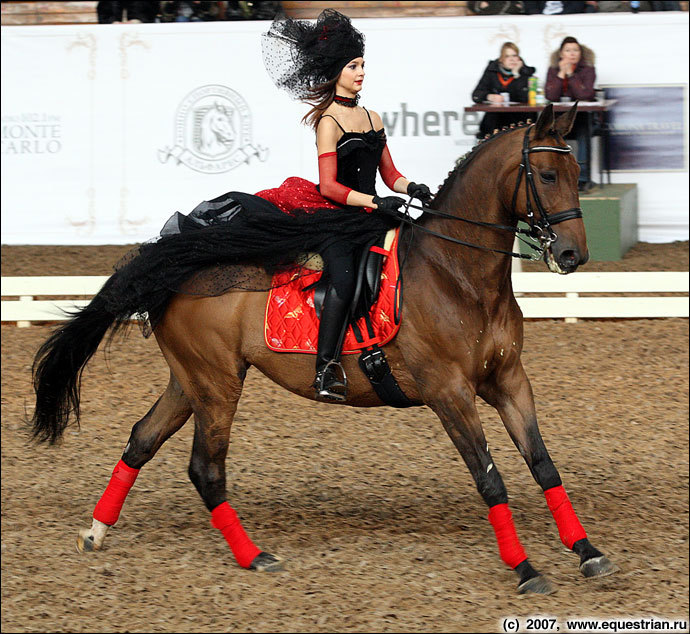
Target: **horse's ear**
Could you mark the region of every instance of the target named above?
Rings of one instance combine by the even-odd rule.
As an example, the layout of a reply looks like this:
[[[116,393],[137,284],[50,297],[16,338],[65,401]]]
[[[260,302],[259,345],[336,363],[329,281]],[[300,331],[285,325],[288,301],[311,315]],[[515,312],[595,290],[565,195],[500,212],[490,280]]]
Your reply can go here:
[[[534,139],[544,138],[553,127],[554,120],[553,105],[549,103],[540,114],[535,124]]]
[[[574,123],[577,112],[578,101],[577,100],[568,112],[558,117],[555,122],[554,126],[554,130],[564,138],[570,131]]]

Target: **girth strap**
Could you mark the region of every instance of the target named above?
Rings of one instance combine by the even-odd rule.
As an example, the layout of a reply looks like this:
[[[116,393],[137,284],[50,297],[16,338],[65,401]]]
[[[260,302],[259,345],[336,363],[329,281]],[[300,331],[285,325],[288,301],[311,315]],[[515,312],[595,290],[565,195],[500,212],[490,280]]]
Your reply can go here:
[[[369,380],[374,390],[383,402],[391,407],[403,408],[422,405],[422,403],[413,401],[407,397],[395,379],[388,363],[383,349],[374,343],[363,350],[358,360],[359,365],[365,375]],[[354,337],[364,346],[368,344],[355,322],[352,325]],[[364,317],[370,341],[374,338],[374,332],[368,312]]]

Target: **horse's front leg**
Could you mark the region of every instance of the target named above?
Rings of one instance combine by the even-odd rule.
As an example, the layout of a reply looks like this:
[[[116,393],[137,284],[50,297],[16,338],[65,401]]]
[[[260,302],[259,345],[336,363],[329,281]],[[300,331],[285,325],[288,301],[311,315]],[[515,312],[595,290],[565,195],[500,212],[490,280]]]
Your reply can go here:
[[[564,489],[560,476],[547,451],[538,427],[533,394],[529,380],[519,359],[497,371],[490,380],[480,387],[479,394],[488,403],[497,409],[510,436],[524,458],[534,478],[543,490],[550,510],[556,522],[561,540],[565,546],[580,556],[580,570],[585,577],[598,577],[611,574],[619,570],[601,552],[591,545]]]
[[[462,456],[476,483],[477,489],[489,508],[488,518],[494,529],[501,558],[520,578],[518,589],[520,593],[532,592],[542,594],[549,594],[556,591],[547,578],[537,572],[530,563],[517,535],[508,504],[507,490],[490,454],[475,404],[475,392],[458,371],[449,381],[444,378],[444,385],[433,385],[430,391],[435,396],[425,401],[439,417],[451,439]]]

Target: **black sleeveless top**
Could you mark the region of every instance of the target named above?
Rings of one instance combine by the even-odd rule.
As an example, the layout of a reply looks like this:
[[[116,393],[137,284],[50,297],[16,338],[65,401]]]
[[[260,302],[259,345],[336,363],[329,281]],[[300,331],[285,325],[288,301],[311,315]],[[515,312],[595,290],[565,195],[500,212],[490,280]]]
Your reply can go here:
[[[370,121],[371,130],[364,132],[347,132],[332,115],[326,115],[334,120],[343,133],[336,143],[336,150],[338,162],[337,171],[337,182],[344,186],[359,192],[375,196],[376,174],[383,150],[386,144],[386,137],[384,129],[375,131],[368,109],[364,108]]]

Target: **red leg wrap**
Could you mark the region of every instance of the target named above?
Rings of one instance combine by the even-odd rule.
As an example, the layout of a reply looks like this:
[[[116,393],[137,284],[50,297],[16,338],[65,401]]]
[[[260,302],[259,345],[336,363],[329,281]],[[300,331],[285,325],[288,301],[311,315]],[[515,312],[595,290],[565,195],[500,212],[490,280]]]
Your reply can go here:
[[[579,521],[573,509],[567,494],[562,486],[558,486],[547,490],[544,493],[549,508],[557,524],[561,541],[567,548],[572,550],[573,544],[579,540],[587,537],[586,533]]]
[[[212,525],[216,528],[220,530],[230,547],[237,562],[241,567],[248,568],[253,560],[261,551],[251,540],[244,530],[235,511],[227,502],[223,502],[212,511]]]
[[[128,493],[135,481],[140,470],[129,467],[121,459],[113,471],[112,476],[104,493],[94,509],[93,518],[110,526],[116,523],[125,500]]]
[[[511,512],[507,504],[499,504],[490,508],[488,518],[493,527],[495,532],[501,558],[511,569],[513,569],[528,558],[519,540],[513,522]]]

